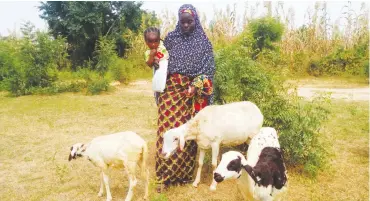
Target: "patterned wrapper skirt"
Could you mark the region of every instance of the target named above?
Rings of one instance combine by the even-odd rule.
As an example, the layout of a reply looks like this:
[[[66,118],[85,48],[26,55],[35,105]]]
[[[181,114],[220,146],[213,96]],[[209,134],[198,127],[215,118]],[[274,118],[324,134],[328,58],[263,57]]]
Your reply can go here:
[[[168,76],[166,83],[166,89],[158,96],[158,126],[156,148],[156,154],[155,158],[156,162],[156,178],[158,183],[167,185],[179,183],[181,184],[190,182],[193,176],[197,151],[197,145],[195,141],[186,141],[184,150],[175,152],[169,159],[164,159],[159,156],[162,150],[163,142],[163,134],[168,130],[172,128],[177,127],[185,123],[204,107],[208,105],[209,100],[208,99],[210,94],[212,94],[212,83],[204,74],[193,79],[179,74],[173,74]],[[196,94],[191,98],[187,97],[185,93],[190,84],[197,88]]]

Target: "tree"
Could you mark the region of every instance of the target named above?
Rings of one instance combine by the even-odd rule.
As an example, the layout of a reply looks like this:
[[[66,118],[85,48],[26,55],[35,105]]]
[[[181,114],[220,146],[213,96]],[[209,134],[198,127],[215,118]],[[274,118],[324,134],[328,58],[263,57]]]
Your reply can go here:
[[[139,9],[143,3],[115,1],[93,1],[50,1],[48,2],[42,2],[38,9],[43,12],[40,17],[48,22],[50,31],[55,38],[58,36],[62,36],[66,38],[69,45],[68,52],[74,68],[82,65],[84,61],[91,60],[99,37],[103,37],[106,36],[116,41],[116,50],[119,56],[123,56],[126,50],[129,46],[129,41],[122,37],[127,31],[136,33],[141,26],[141,16],[145,11]]]
[[[277,19],[270,17],[264,17],[262,18],[256,19],[251,21],[247,26],[248,32],[245,32],[246,38],[245,38],[248,42],[247,46],[249,45],[250,46],[252,51],[253,51],[252,56],[253,59],[256,59],[262,50],[267,49],[274,50],[275,48],[273,44],[275,42],[276,42],[280,41],[283,33],[284,28],[282,23],[280,23]]]

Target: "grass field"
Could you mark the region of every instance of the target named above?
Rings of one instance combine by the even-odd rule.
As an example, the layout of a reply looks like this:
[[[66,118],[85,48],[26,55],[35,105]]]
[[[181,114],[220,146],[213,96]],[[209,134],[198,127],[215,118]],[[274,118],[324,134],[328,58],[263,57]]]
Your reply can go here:
[[[150,157],[149,164],[152,181],[154,177],[154,155],[156,128],[156,108],[149,82],[141,81],[126,87],[120,86],[115,90],[99,96],[89,96],[79,93],[66,93],[53,96],[26,96],[15,98],[7,97],[5,93],[0,93],[0,185],[0,200],[71,200],[75,201],[98,200],[106,200],[97,196],[99,189],[99,169],[95,167],[86,160],[76,160],[68,162],[69,147],[76,142],[87,142],[95,136],[126,130],[135,131],[148,141],[150,149]],[[331,146],[329,166],[319,174],[316,180],[308,179],[299,172],[293,169],[288,169],[289,183],[289,189],[286,200],[293,201],[318,200],[328,201],[339,200],[369,200],[369,106],[367,101],[352,103],[341,101],[333,101],[329,121],[324,124],[322,138]],[[156,194],[152,185],[150,191],[150,200],[165,201],[163,200],[204,201],[218,200],[233,201],[241,200],[241,196],[237,189],[234,181],[226,181],[219,185],[217,192],[209,192],[209,185],[211,181],[209,164],[204,170],[202,177],[202,182],[196,190],[191,185],[171,188],[163,194]],[[128,186],[128,181],[122,170],[112,170],[110,179],[113,200],[124,200]],[[134,200],[141,200],[143,185],[140,181],[135,190]]]

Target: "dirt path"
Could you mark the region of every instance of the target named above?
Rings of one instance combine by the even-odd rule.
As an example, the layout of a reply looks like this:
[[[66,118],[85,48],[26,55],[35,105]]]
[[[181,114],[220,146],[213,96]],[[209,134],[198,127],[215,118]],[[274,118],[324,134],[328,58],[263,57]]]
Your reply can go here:
[[[309,99],[313,97],[317,93],[330,93],[331,98],[336,99],[340,99],[350,101],[368,101],[370,93],[369,92],[369,88],[367,87],[346,88],[328,87],[323,87],[318,84],[316,85],[300,85],[298,88],[298,96],[300,96]],[[147,80],[138,80],[132,83],[129,85],[133,85],[136,91],[137,90],[144,91],[148,93],[151,93],[151,82]]]
[[[306,98],[309,99],[315,95],[315,93],[319,93],[322,92],[326,93],[330,93],[331,98],[336,99],[340,99],[350,101],[368,101],[369,99],[369,88],[324,88],[306,87],[302,86],[298,88],[298,95]]]

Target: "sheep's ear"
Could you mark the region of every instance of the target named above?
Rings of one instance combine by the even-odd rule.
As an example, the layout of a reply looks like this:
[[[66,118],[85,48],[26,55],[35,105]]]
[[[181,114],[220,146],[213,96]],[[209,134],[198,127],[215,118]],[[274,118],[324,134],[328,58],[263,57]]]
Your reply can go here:
[[[258,183],[255,173],[252,167],[248,165],[244,165],[246,166],[243,166],[246,171],[251,177],[255,182],[256,183]]]
[[[72,145],[70,148],[69,158],[68,156],[68,161],[71,161],[73,159],[72,152],[74,148]]]
[[[82,152],[86,151],[86,147],[83,143],[80,148],[81,148],[81,152]]]
[[[71,161],[73,157],[72,156],[70,153],[69,156],[68,161]]]
[[[183,134],[180,134],[179,139],[180,150],[183,151],[185,145],[185,141],[184,136]]]

